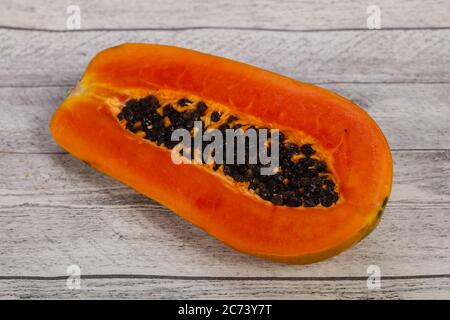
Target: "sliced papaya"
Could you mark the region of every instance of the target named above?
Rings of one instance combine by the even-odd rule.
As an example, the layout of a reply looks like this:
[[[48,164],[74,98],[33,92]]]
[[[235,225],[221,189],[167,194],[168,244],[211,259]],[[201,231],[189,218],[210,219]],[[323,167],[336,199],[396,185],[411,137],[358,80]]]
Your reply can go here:
[[[81,80],[54,114],[50,125],[51,133],[59,145],[88,164],[162,204],[235,249],[250,254],[278,261],[297,263],[312,263],[335,255],[364,238],[378,224],[391,190],[393,167],[389,146],[379,127],[364,110],[345,98],[314,85],[302,83],[246,64],[186,49],[168,46],[143,44],[125,44],[99,52],[90,63]],[[174,151],[179,144],[173,138],[176,129],[185,129],[193,142],[200,132],[220,131],[226,137],[229,130],[242,133],[270,131],[265,142],[257,147],[278,156],[277,166],[268,174],[261,173],[267,164],[260,161],[222,162],[202,156],[204,141],[197,149],[190,144],[186,149],[192,158],[181,163],[174,161]],[[200,161],[193,161],[196,151],[200,151]]]

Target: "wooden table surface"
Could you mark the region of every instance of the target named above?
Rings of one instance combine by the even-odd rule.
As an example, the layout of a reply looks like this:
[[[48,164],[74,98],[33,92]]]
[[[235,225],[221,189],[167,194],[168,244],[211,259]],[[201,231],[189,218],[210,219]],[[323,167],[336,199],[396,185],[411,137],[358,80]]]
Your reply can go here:
[[[296,0],[178,1],[23,1],[1,0],[0,9],[0,298],[366,298],[450,298],[450,1],[405,0],[401,1],[380,0],[374,1],[333,0],[321,1]],[[142,42],[172,44],[235,59],[334,90],[364,107],[382,127],[392,147],[395,169],[393,192],[380,226],[361,243],[333,259],[307,266],[276,264],[235,252],[165,208],[94,170],[57,147],[49,135],[49,119],[70,88],[77,82],[90,59],[100,50],[124,42]],[[82,273],[81,290],[71,290],[65,285],[68,265],[79,265]],[[71,4],[79,5],[81,12],[81,30],[67,30],[67,6]],[[368,30],[366,8],[375,3],[381,10],[381,30]],[[367,289],[367,267],[376,264],[381,270],[381,289]]]

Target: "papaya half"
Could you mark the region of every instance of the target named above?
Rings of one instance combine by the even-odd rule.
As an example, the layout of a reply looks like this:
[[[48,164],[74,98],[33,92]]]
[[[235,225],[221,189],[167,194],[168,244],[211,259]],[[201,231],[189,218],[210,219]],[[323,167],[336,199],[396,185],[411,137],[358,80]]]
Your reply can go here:
[[[97,169],[160,203],[235,249],[243,252],[277,261],[303,264],[318,261],[335,255],[361,240],[377,226],[392,188],[393,162],[388,144],[379,127],[365,111],[350,101],[330,91],[242,63],[178,47],[144,44],[125,44],[99,52],[89,64],[82,78],[54,114],[50,126],[51,134],[60,146]],[[268,164],[258,158],[251,163],[250,156],[239,162],[217,160],[218,148],[204,157],[205,140],[195,146],[191,144],[201,132],[219,132],[225,134],[221,144],[226,148],[236,136],[228,135],[229,130],[242,133],[271,131],[254,146],[274,156],[276,166],[263,173]],[[173,134],[184,129],[192,139],[180,146]],[[250,138],[244,135],[244,151],[250,150]],[[232,153],[229,159],[237,160]],[[188,160],[178,162],[173,159]]]

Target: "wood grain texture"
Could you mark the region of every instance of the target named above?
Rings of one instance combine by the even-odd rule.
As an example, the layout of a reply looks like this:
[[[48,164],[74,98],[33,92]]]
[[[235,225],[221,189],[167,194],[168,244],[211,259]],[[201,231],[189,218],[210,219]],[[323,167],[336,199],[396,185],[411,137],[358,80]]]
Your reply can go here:
[[[284,1],[270,0],[257,1],[247,0],[222,0],[213,2],[206,0],[190,0],[174,1],[154,0],[150,1],[134,0],[123,1],[117,0],[111,1],[67,0],[42,3],[30,0],[2,0],[0,18],[1,24],[8,27],[65,30],[68,16],[66,12],[67,6],[75,4],[79,6],[81,11],[81,29],[96,29],[100,28],[113,29],[156,28],[192,28],[205,27],[228,28],[260,28],[302,30],[356,29],[365,29],[368,15],[366,12],[368,5],[375,4],[381,8],[381,28],[429,28],[450,27],[448,16],[450,4],[447,0],[407,0],[396,1],[384,0],[370,1],[348,0],[327,0],[323,1],[293,0]]]
[[[6,30],[0,30],[0,86],[47,85],[73,85],[80,77],[91,58],[100,50],[126,42],[141,42],[170,44],[198,50],[252,64],[302,81],[318,83],[343,82],[450,82],[450,29],[440,30],[415,30],[316,32],[296,32],[208,29],[176,31],[126,31],[108,32],[104,31],[82,32],[50,32]]]
[[[209,280],[131,279],[81,279],[81,290],[67,290],[66,280],[41,281],[19,280],[0,280],[0,299],[14,299],[18,298],[27,299],[37,298],[42,299],[100,299],[105,298],[130,299],[274,299],[334,299],[448,299],[450,295],[450,278],[433,278],[429,279],[414,279],[382,280],[380,290],[368,290],[364,279],[358,280],[305,280],[270,281],[264,280],[253,281],[231,280],[227,281]]]
[[[384,275],[418,275],[450,273],[449,239],[450,219],[450,151],[421,152],[417,151],[394,151],[396,173],[393,192],[381,225],[361,244],[331,260],[309,266],[295,266],[272,263],[235,252],[168,210],[115,181],[95,171],[80,161],[67,154],[0,154],[0,224],[2,228],[0,235],[0,275],[38,275],[51,276],[64,274],[67,266],[71,264],[79,264],[85,274],[131,273],[136,274],[210,276],[365,276],[367,266],[373,264],[379,265]]]
[[[391,148],[398,149],[450,149],[450,114],[449,110],[450,100],[450,84],[347,84],[327,84],[322,86],[339,93],[354,101],[365,109],[378,122],[389,141]],[[70,87],[49,87],[29,88],[25,87],[5,88],[0,88],[0,105],[3,115],[0,119],[0,152],[18,152],[22,153],[57,152],[62,150],[55,145],[49,133],[49,122],[54,111],[66,96]]]

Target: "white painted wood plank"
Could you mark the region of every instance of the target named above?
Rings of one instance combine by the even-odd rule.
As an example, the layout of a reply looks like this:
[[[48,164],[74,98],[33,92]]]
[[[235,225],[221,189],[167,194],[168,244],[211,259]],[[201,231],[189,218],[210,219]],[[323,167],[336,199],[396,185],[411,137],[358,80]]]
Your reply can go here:
[[[178,31],[127,31],[107,32],[103,31],[83,32],[49,32],[6,30],[0,31],[0,86],[17,85],[73,85],[80,77],[90,59],[100,50],[126,42],[164,43],[198,50],[252,64],[302,81],[318,83],[341,82],[450,82],[450,29],[437,30],[343,31],[335,32],[296,32],[206,29]]]
[[[450,149],[450,88],[450,84],[328,84],[323,86],[337,92],[353,100],[367,110],[380,126],[394,149]],[[61,152],[60,148],[53,142],[48,129],[50,119],[54,111],[67,94],[68,87],[21,88],[0,88],[0,109],[2,113],[0,120],[0,152],[28,152],[32,153],[47,152]]]
[[[394,152],[396,173],[393,193],[380,226],[370,236],[357,246],[333,259],[309,266],[284,265],[265,261],[235,252],[161,206],[90,168],[80,161],[67,154],[0,154],[0,275],[35,275],[52,276],[64,274],[68,264],[79,264],[86,274],[115,274],[119,273],[138,274],[206,276],[365,276],[367,265],[378,264],[384,275],[450,274],[449,236],[450,224],[450,151],[422,152],[418,151]]]
[[[179,280],[130,279],[81,279],[81,290],[68,290],[66,286],[66,280],[43,281],[17,280],[0,280],[0,299],[7,299],[62,299],[75,299],[79,298],[88,299],[103,299],[107,298],[132,299],[450,299],[450,278],[437,278],[433,279],[417,279],[381,280],[381,290],[367,290],[366,280],[346,280],[332,281],[328,280],[294,281],[233,281]]]
[[[142,0],[114,1],[103,0],[94,2],[86,0],[73,1],[69,0],[38,2],[30,0],[2,0],[2,10],[0,10],[0,20],[4,26],[26,28],[40,28],[62,30],[66,29],[66,21],[69,16],[66,12],[67,6],[75,4],[79,6],[81,11],[81,29],[102,28],[116,29],[131,28],[170,28],[215,27],[264,28],[306,30],[356,28],[363,29],[367,27],[367,7],[372,4],[379,5],[381,12],[381,28],[411,28],[450,27],[448,16],[450,5],[447,0],[404,0],[400,1],[380,0],[373,2],[353,0],[330,0],[320,1],[298,0],[279,1],[273,0],[254,1],[248,0],[222,0],[218,1],[198,0],[167,1],[161,0],[146,1]]]

